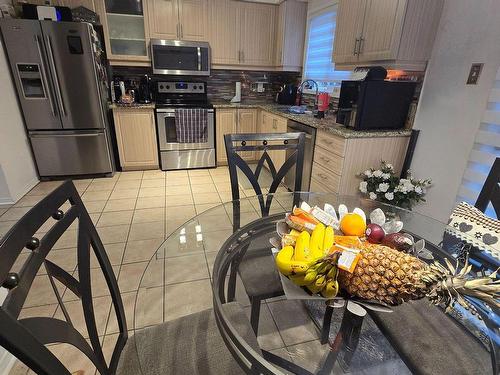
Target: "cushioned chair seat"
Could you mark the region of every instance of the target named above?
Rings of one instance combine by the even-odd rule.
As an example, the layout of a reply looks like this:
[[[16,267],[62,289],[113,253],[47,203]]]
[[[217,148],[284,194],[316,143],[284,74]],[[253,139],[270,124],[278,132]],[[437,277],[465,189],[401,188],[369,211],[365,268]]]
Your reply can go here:
[[[270,248],[264,248],[262,249],[249,249],[243,259],[238,268],[239,273],[247,294],[251,298],[255,296],[270,298],[270,296],[276,296],[283,295],[282,285],[280,279]]]
[[[116,375],[173,375],[212,374],[216,375],[229,374],[245,374],[227,348],[217,326],[213,310],[210,309],[138,331],[128,340],[121,356]],[[242,308],[238,303],[234,302],[223,305],[224,310],[238,332],[252,348],[260,353],[256,338],[250,325],[249,321]]]
[[[370,311],[370,315],[405,362],[413,373],[418,374],[492,374],[492,368],[489,353],[481,343],[456,322],[437,307],[424,300],[419,300],[404,304],[395,308],[393,313],[379,313]]]

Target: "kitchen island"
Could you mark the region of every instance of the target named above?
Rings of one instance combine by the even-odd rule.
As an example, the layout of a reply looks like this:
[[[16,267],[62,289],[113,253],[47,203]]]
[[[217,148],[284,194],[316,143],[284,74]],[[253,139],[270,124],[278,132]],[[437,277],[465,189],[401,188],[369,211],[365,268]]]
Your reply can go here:
[[[267,102],[248,102],[234,103],[213,101],[213,105],[216,110],[216,137],[218,164],[222,165],[226,164],[223,135],[229,133],[261,132],[259,133],[286,132],[290,121],[301,123],[316,129],[312,169],[303,173],[312,175],[309,190],[329,192],[344,194],[353,194],[357,193],[360,180],[356,175],[371,167],[378,168],[381,160],[394,164],[395,173],[400,173],[403,165],[410,136],[412,131],[407,129],[396,130],[364,131],[353,130],[336,123],[334,115],[327,115],[322,119],[318,119],[309,114],[293,114],[284,111],[290,106],[279,105]],[[278,168],[282,165],[286,157],[284,152],[273,151],[276,155],[270,155]],[[244,156],[247,161],[258,159],[258,153]]]

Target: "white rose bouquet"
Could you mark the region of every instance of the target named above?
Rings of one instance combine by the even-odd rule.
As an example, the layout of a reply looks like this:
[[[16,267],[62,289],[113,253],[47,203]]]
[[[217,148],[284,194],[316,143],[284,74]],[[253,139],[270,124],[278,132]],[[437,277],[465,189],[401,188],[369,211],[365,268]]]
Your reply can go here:
[[[403,208],[410,209],[418,202],[425,201],[424,196],[426,192],[426,188],[431,185],[431,180],[427,179],[423,180],[419,179],[414,179],[409,170],[407,179],[400,178],[395,175],[393,166],[382,160],[380,168],[376,170],[372,168],[365,171],[358,176],[364,180],[359,184],[359,189],[362,194],[366,195],[371,199],[398,206]]]

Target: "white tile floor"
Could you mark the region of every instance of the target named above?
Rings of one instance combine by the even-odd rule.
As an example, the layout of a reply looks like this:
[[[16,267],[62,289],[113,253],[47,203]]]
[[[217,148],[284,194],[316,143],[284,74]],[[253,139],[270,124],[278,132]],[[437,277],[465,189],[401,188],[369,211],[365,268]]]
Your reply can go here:
[[[122,296],[129,329],[133,329],[134,308],[140,280],[147,266],[155,267],[154,262],[148,263],[151,257],[168,235],[193,216],[232,198],[227,167],[202,170],[165,172],[159,171],[120,172],[111,178],[99,178],[73,181],[97,228],[116,275]],[[211,272],[216,253],[222,243],[232,231],[230,221],[219,219],[202,223],[204,230],[211,231],[210,239],[200,247],[193,246],[187,251],[167,248],[165,256],[165,280],[143,280],[142,285],[152,286],[140,295],[141,305],[150,306],[155,303],[164,303],[164,307],[152,308],[145,312],[137,310],[136,326],[152,325],[211,307]],[[272,350],[279,354],[290,352],[297,353],[310,370],[314,370],[315,362],[308,362],[309,354],[319,343],[317,333],[301,303],[276,299],[263,305],[260,321],[259,343],[263,349]],[[108,291],[96,260],[91,263],[97,323],[100,337],[104,340],[107,357],[116,339],[117,327]],[[36,277],[21,316],[44,316],[63,317],[46,275],[41,274]],[[13,206],[0,208],[0,237],[35,204],[54,189],[61,182],[41,182]],[[76,275],[76,228],[70,228],[57,243],[49,258],[69,272]],[[94,368],[71,347],[61,344],[50,347],[72,371],[84,369],[86,374],[94,374]],[[84,325],[79,302],[75,295],[61,286],[63,297],[70,312],[81,316],[73,322],[77,328],[84,331]],[[246,313],[250,314],[249,303],[241,283],[238,288],[238,299],[246,308]],[[18,362],[10,374],[28,374],[28,369]],[[242,189],[240,193],[242,197],[254,195],[253,190]],[[163,279],[163,269],[148,273]],[[40,227],[40,233],[46,232],[53,222]],[[18,261],[20,265],[27,255],[22,255]],[[282,317],[295,316],[293,322]],[[242,209],[254,210],[251,205]],[[294,313],[282,313],[285,309]],[[199,256],[205,251],[205,257]]]

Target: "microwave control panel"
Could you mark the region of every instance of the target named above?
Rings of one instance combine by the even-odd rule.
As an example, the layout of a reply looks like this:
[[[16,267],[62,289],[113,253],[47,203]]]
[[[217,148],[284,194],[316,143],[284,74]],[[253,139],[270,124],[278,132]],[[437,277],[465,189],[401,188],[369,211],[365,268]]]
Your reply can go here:
[[[185,82],[176,81],[172,82],[157,82],[158,93],[177,93],[175,94],[184,93],[193,93],[204,94],[206,91],[206,84],[203,82]]]

